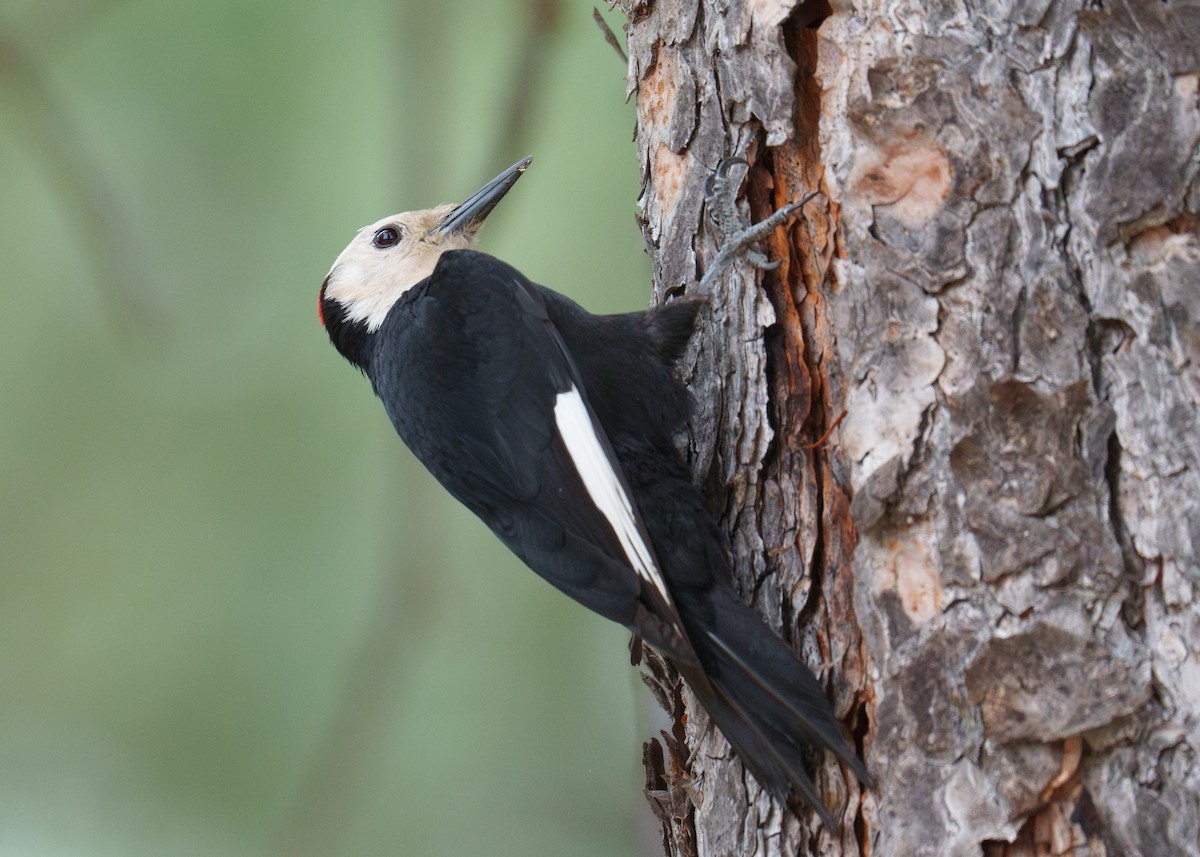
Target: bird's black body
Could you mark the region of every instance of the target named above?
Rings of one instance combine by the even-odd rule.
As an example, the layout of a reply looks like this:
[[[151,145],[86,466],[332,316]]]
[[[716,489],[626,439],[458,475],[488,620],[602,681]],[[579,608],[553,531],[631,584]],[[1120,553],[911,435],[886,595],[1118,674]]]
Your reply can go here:
[[[375,332],[337,314],[342,310],[325,297],[324,317],[335,346],[366,373],[402,439],[441,483],[476,514],[537,573],[576,600],[643,637],[677,667],[748,768],[778,797],[800,797],[831,823],[803,767],[805,749],[827,746],[863,780],[867,773],[841,735],[820,685],[787,645],[735,594],[724,538],[671,441],[688,418],[688,395],[672,369],[693,329],[698,304],[683,302],[642,313],[596,317],[561,295],[534,284],[509,265],[471,249],[443,252],[432,274],[401,294]],[[652,571],[637,570],[629,549],[585,482],[578,448],[571,446],[566,410],[580,399],[603,452],[602,463],[628,498],[635,542],[640,536],[650,546]]]
[[[656,462],[669,453],[671,432],[686,419],[686,395],[671,375],[670,356],[659,351],[640,315],[596,318],[560,295],[533,284],[508,265],[485,254],[463,250],[444,253],[432,277],[398,300],[379,332],[379,344],[366,371],[402,439],[454,496],[479,516],[519,556],[547,580],[589,608],[642,634],[658,646],[668,642],[653,624],[668,618],[664,605],[642,603],[656,598],[629,565],[612,527],[590,499],[555,423],[555,398],[575,385],[587,398],[628,479],[647,468],[626,468],[623,461]],[[668,314],[680,328],[690,331],[695,308],[685,307]]]

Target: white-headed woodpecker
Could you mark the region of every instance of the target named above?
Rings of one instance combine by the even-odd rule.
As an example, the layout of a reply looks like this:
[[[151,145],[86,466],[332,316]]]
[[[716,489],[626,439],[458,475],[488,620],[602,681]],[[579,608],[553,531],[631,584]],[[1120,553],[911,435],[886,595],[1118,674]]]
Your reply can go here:
[[[527,157],[496,177],[463,203],[398,214],[363,228],[336,259],[320,290],[320,318],[337,350],[367,375],[401,438],[443,486],[484,521],[517,556],[564,593],[640,636],[674,664],[751,773],[781,800],[801,799],[833,826],[803,765],[806,749],[827,747],[864,782],[867,772],[841,734],[819,683],[794,653],[734,592],[726,542],[672,441],[689,417],[689,396],[673,369],[692,333],[699,302],[683,300],[644,312],[596,316],[494,257],[470,249],[485,218],[531,163]]]

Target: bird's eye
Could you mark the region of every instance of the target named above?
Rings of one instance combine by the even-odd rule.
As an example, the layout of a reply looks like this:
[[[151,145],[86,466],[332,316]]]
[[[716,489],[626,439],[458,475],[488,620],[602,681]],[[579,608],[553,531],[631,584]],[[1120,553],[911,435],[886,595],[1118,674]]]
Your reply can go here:
[[[394,226],[385,226],[374,233],[373,242],[373,246],[379,249],[385,249],[393,246],[400,241],[400,230]]]

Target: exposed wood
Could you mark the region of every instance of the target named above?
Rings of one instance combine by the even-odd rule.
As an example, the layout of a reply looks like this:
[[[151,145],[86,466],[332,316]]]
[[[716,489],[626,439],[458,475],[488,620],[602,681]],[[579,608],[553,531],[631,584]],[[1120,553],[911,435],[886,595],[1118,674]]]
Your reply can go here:
[[[643,216],[658,301],[694,289],[720,239],[704,210],[705,183],[720,158],[739,153],[753,164],[744,191],[755,220],[814,189],[822,191],[770,244],[775,273],[738,265],[716,283],[688,373],[699,408],[688,451],[730,533],[741,591],[816,668],[878,782],[866,793],[828,759],[819,759],[819,787],[844,818],[840,831],[824,831],[809,813],[798,819],[763,796],[685,693],[676,704],[667,673],[654,679],[677,716],[677,735],[647,755],[670,854],[1187,854],[1200,852],[1200,560],[1200,239],[1196,174],[1200,164],[1200,13],[1194,5],[1163,2],[1033,2],[797,4],[788,0],[628,0],[629,89],[637,97]],[[817,443],[844,408],[848,415],[824,443]]]

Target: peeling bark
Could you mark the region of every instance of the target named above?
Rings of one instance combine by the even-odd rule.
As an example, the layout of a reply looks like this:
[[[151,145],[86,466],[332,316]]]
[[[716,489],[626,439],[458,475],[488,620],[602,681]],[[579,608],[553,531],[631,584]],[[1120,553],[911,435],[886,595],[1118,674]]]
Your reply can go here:
[[[856,5],[786,0],[626,0],[630,93],[637,96],[643,227],[653,264],[656,301],[694,290],[720,239],[704,208],[705,183],[720,158],[739,153],[752,163],[744,194],[754,220],[813,189],[822,193],[770,241],[777,272],[736,266],[716,284],[687,368],[698,411],[687,450],[730,534],[740,590],[816,669],[878,783],[865,793],[828,758],[815,759],[818,786],[844,822],[835,832],[780,808],[744,772],[686,691],[652,658],[649,679],[676,718],[674,733],[647,748],[648,785],[670,855],[873,854],[1200,854],[1200,432],[1200,7],[1180,2],[1053,0],[861,0]],[[844,409],[845,421],[818,443]]]

